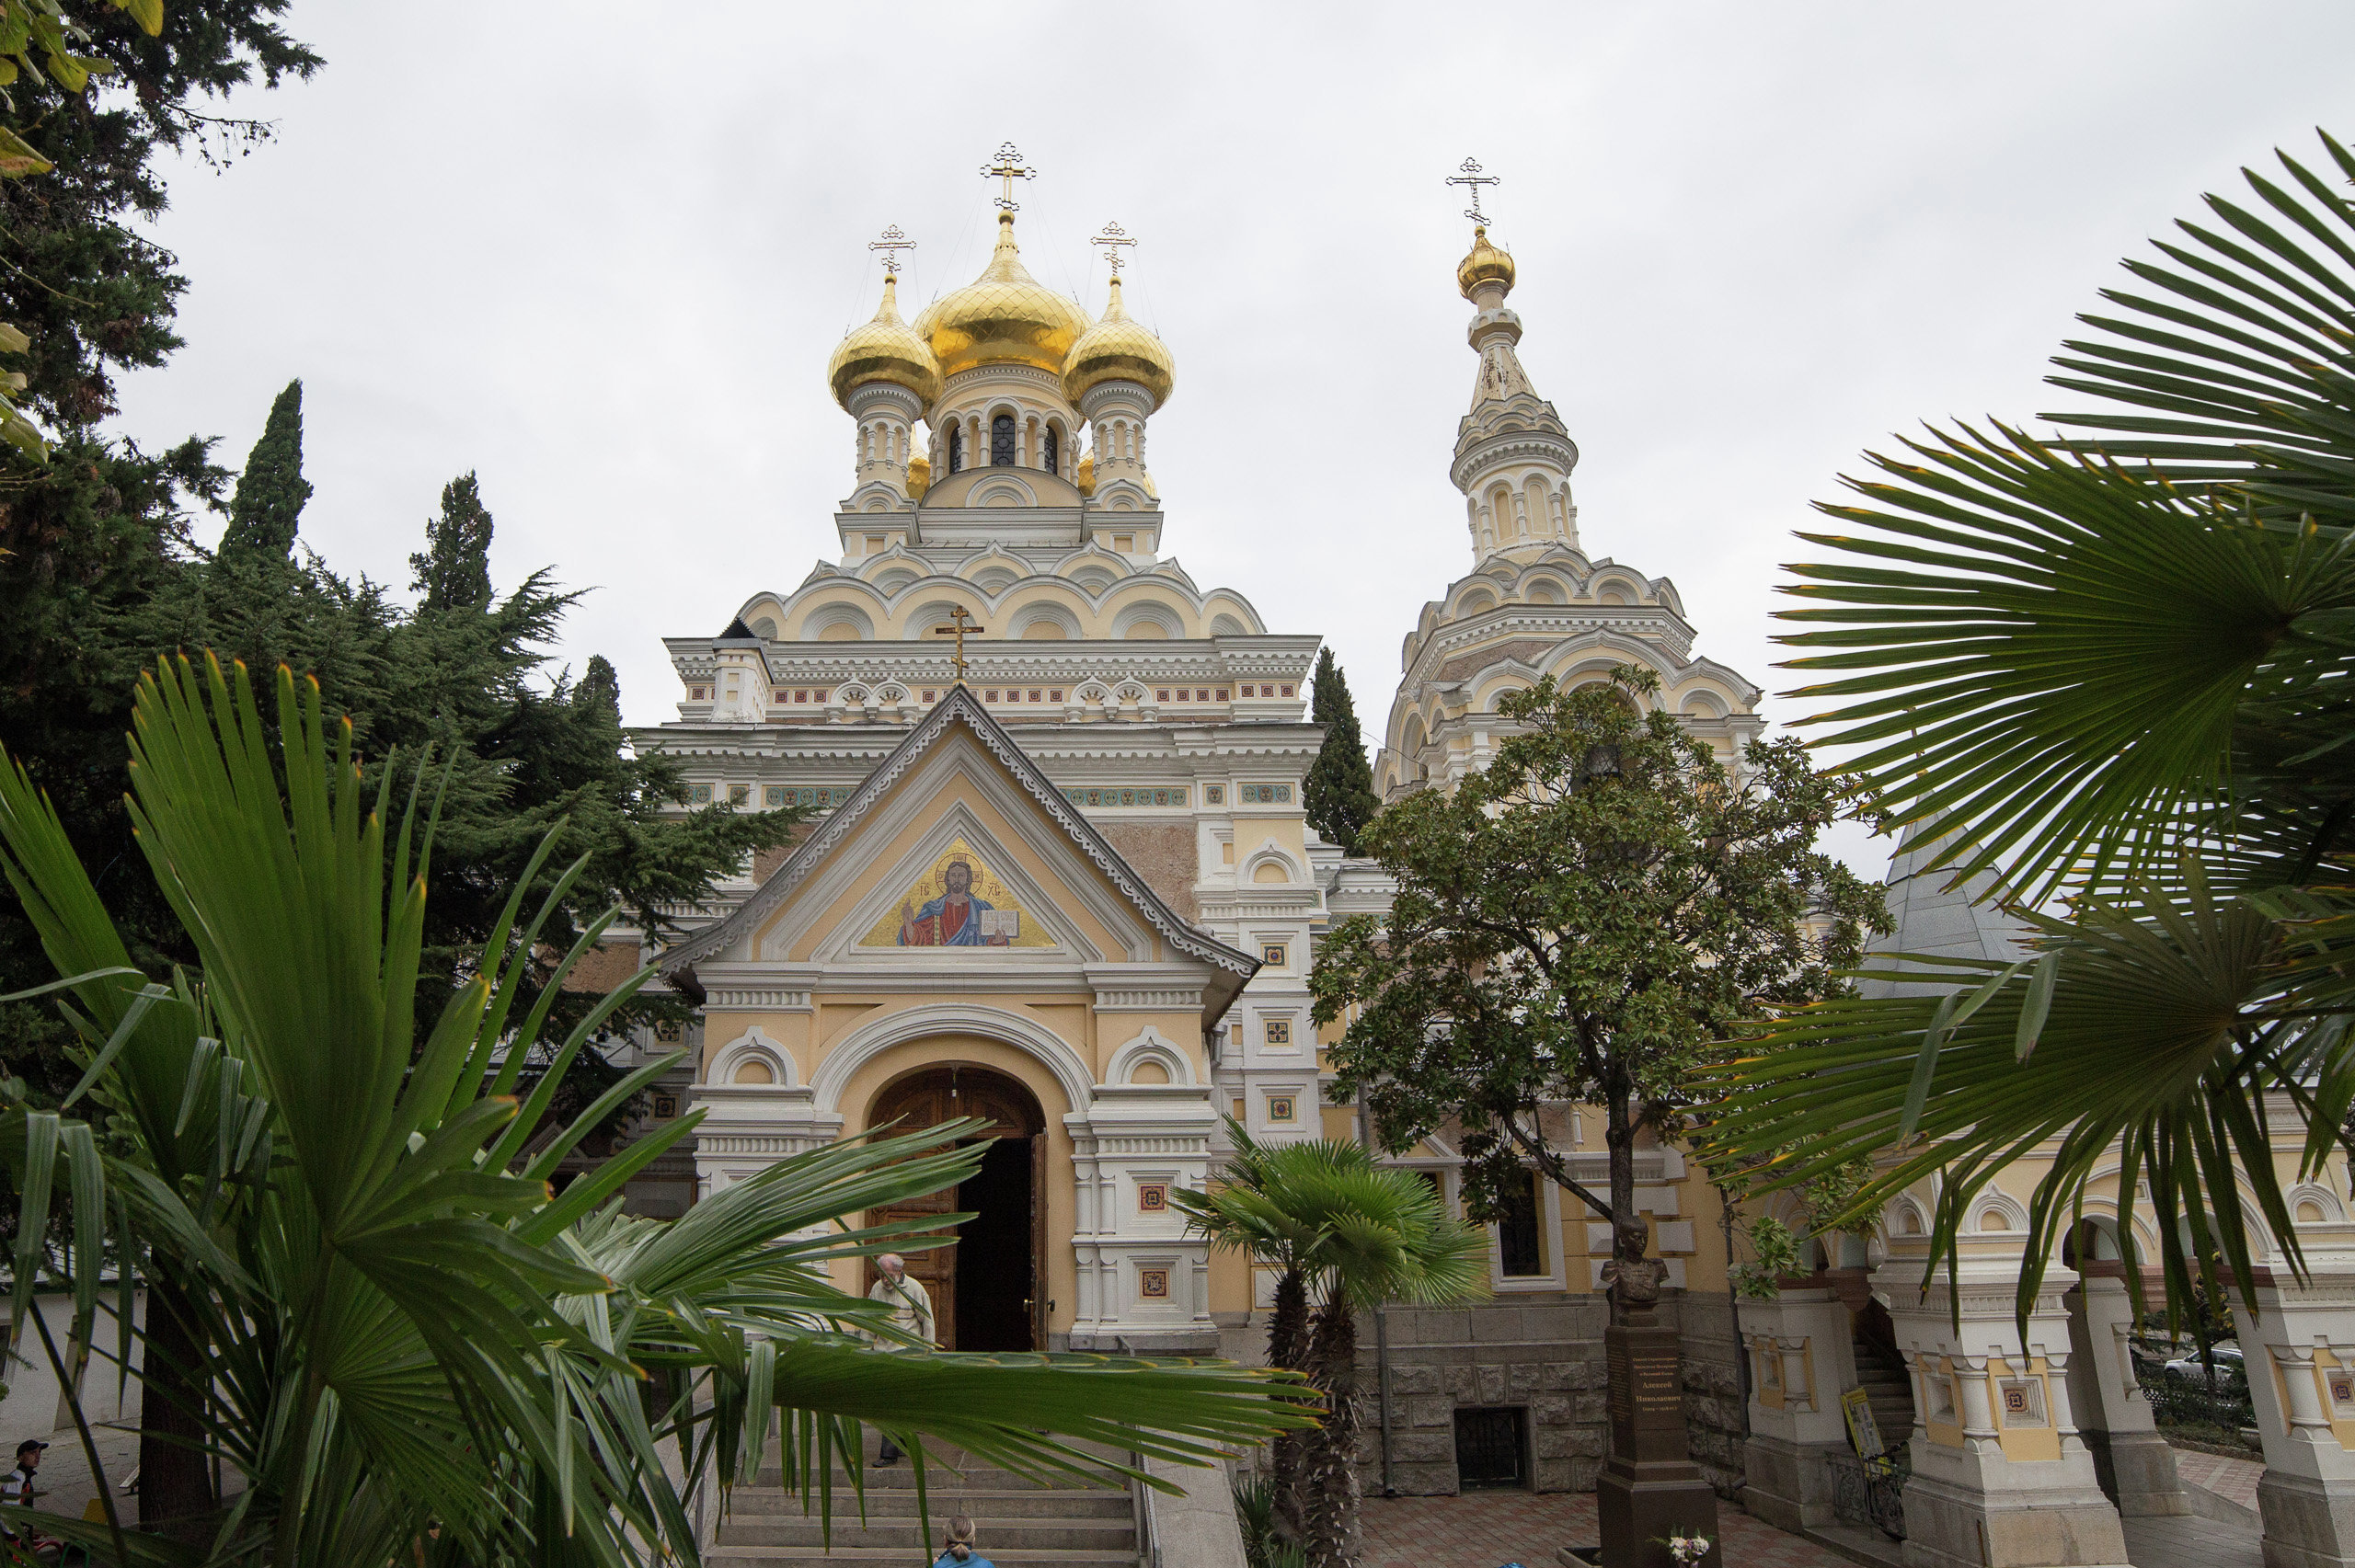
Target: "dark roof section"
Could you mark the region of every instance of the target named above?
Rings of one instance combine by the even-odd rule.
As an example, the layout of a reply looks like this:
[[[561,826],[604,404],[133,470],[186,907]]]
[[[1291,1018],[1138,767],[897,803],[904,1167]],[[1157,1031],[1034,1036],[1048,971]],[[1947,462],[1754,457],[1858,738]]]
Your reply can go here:
[[[1172,946],[1233,978],[1209,1018],[1214,1023],[1261,966],[1258,958],[1221,942],[1178,916],[1063,795],[965,686],[957,686],[929,713],[806,841],[736,910],[672,948],[656,961],[661,973],[680,989],[697,995],[702,990],[693,972],[695,962],[725,948],[742,933],[766,920],[867,814],[884,793],[955,724],[962,723],[1000,761]]]
[[[723,644],[761,644],[764,640],[747,627],[740,616],[731,620],[729,625],[714,640],[715,645]]]

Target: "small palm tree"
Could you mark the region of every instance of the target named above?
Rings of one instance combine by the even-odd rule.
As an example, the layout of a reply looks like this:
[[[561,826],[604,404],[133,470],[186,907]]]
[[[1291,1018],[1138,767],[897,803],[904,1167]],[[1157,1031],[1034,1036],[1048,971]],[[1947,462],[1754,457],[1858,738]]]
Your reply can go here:
[[[1279,1272],[1276,1310],[1269,1327],[1269,1360],[1304,1371],[1327,1400],[1323,1424],[1312,1433],[1276,1436],[1272,1481],[1279,1506],[1302,1533],[1314,1568],[1343,1568],[1359,1556],[1358,1489],[1354,1461],[1361,1420],[1355,1380],[1358,1312],[1394,1299],[1437,1305],[1476,1298],[1488,1290],[1487,1236],[1450,1216],[1435,1186],[1413,1172],[1380,1166],[1361,1145],[1327,1140],[1263,1147],[1232,1118],[1226,1125],[1236,1151],[1221,1184],[1207,1193],[1178,1192],[1174,1198],[1214,1244],[1240,1251]]]

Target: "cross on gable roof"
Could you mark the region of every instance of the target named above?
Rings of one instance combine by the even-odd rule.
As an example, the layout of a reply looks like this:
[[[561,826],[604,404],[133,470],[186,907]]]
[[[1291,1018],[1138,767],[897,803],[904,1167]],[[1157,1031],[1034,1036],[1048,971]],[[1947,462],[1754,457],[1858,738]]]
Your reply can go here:
[[[953,687],[814,833],[737,910],[672,947],[656,961],[659,971],[679,988],[700,997],[693,967],[763,925],[850,833],[908,770],[956,726],[961,724],[1066,833],[1077,850],[1101,871],[1171,947],[1212,967],[1226,983],[1213,986],[1212,1021],[1223,1013],[1261,965],[1258,960],[1217,940],[1177,915],[1034,763],[1005,728],[964,686]]]

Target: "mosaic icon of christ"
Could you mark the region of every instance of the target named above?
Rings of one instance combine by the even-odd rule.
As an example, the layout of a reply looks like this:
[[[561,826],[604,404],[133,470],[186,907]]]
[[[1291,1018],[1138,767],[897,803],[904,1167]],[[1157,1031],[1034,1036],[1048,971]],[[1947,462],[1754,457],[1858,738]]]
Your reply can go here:
[[[972,894],[973,872],[969,861],[952,858],[942,872],[945,893],[924,903],[920,910],[902,900],[898,941],[900,945],[976,945],[1008,946],[1011,934],[1000,929],[984,935],[983,913],[995,910],[992,902]],[[993,921],[989,926],[1009,923]]]

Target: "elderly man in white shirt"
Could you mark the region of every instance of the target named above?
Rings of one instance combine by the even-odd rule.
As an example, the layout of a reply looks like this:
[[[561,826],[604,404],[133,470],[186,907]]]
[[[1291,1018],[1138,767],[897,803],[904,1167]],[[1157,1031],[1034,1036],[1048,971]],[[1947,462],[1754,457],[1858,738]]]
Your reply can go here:
[[[879,1276],[867,1294],[869,1300],[891,1306],[891,1326],[926,1347],[936,1344],[934,1308],[924,1283],[907,1275],[903,1260],[897,1254],[885,1254],[876,1260]],[[876,1468],[885,1468],[897,1462],[902,1453],[888,1434],[884,1435]]]

